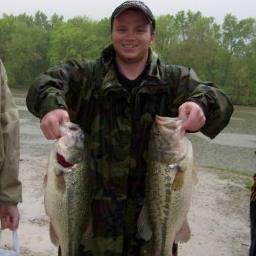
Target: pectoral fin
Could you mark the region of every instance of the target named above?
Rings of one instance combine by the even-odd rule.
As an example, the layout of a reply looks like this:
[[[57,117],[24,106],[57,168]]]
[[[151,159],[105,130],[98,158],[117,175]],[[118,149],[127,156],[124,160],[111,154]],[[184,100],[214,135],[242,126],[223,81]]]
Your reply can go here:
[[[43,182],[43,186],[45,189],[47,184],[48,178],[47,173],[44,177]]]
[[[148,213],[146,205],[144,204],[140,213],[137,223],[138,233],[138,237],[144,239],[145,241],[149,241],[150,240],[152,236],[152,231],[149,222]]]
[[[177,243],[182,242],[187,242],[190,238],[191,236],[191,232],[187,219],[186,219],[183,224],[181,228],[177,233],[175,238],[175,242]]]
[[[197,173],[194,167],[192,169],[192,179],[193,185],[196,185],[198,182],[198,178]]]
[[[59,240],[53,226],[51,222],[50,221],[49,230],[50,238],[52,242],[55,246],[59,246]]]

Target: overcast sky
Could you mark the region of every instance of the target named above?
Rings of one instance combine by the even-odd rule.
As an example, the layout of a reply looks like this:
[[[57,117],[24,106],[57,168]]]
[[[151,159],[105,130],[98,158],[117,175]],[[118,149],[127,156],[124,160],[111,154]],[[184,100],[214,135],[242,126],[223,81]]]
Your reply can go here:
[[[71,18],[75,16],[87,16],[94,20],[98,20],[105,17],[109,17],[116,6],[123,2],[123,0],[0,0],[0,18],[4,13],[16,15],[24,13],[34,15],[39,10],[45,13],[49,17],[55,13],[64,16],[65,19]],[[185,11],[189,10],[201,12],[203,16],[214,16],[218,22],[222,22],[225,15],[228,13],[235,15],[238,19],[242,19],[250,17],[256,18],[256,0],[145,0],[144,2],[148,5],[156,16],[163,14],[169,14],[174,15],[179,11],[183,10]]]

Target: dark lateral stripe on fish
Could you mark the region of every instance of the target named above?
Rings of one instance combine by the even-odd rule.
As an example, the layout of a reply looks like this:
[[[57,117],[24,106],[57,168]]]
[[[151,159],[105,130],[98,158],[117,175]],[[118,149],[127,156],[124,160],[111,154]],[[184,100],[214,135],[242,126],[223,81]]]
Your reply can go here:
[[[65,159],[61,154],[57,153],[56,154],[57,162],[62,166],[65,168],[68,168],[73,166],[74,164],[67,162]]]

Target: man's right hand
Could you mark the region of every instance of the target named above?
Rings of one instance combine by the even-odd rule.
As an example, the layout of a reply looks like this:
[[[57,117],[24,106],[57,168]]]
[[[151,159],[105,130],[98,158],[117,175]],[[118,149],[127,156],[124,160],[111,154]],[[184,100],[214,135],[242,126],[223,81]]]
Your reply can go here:
[[[64,122],[70,121],[69,115],[67,111],[62,109],[56,109],[49,112],[41,119],[40,126],[43,133],[46,138],[50,140],[58,139],[61,135],[60,130],[60,125]]]
[[[10,229],[14,231],[15,230],[18,228],[20,216],[19,213],[19,211],[16,205],[8,204],[2,204],[1,202],[0,207],[0,213],[1,225],[1,229],[9,228]]]

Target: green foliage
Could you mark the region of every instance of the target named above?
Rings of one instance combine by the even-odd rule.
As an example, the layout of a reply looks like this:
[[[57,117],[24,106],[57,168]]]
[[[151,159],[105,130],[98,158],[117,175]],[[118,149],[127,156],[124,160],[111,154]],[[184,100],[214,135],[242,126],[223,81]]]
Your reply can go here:
[[[170,14],[157,17],[156,41],[153,47],[165,63],[170,63],[188,66],[196,70],[201,79],[213,81],[231,96],[232,100],[235,104],[247,104],[256,105],[256,20],[252,18],[239,20],[231,14],[227,14],[222,24],[217,24],[213,17],[205,17],[200,12],[181,11],[174,16]],[[108,17],[98,21],[94,21],[85,16],[73,18],[65,21],[63,17],[56,14],[49,18],[43,13],[39,11],[33,17],[26,14],[16,16],[10,15],[3,15],[0,19],[0,56],[3,60],[7,68],[10,86],[21,87],[26,87],[31,84],[36,75],[44,71],[49,67],[70,59],[96,58],[102,50],[110,41],[110,21]]]
[[[106,31],[102,31],[102,25],[85,17],[77,17],[69,20],[65,23],[61,23],[52,30],[51,37],[51,44],[49,50],[49,55],[48,55],[50,62],[52,65],[71,58],[81,59],[84,58],[94,58],[98,56],[102,50],[103,47],[105,47],[108,41],[108,35]]]
[[[200,12],[193,13],[189,11],[188,14],[182,11],[173,16],[169,15],[159,16],[157,19],[157,39],[154,48],[166,63],[171,63],[188,66],[196,70],[201,79],[213,81],[230,95],[234,104],[245,104],[256,105],[256,71],[255,67],[256,63],[256,20],[251,18],[238,21],[237,18],[229,14],[227,14],[221,27],[212,17],[203,17]]]
[[[0,38],[0,49],[1,57],[5,63],[8,73],[9,81],[11,85],[28,86],[33,80],[35,75],[43,69],[48,66],[48,62],[46,56],[48,48],[48,41],[47,33],[41,24],[36,24],[32,16],[21,15],[16,17],[12,16],[5,16],[5,18],[1,20],[0,28],[0,33],[6,36]]]

